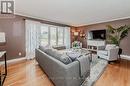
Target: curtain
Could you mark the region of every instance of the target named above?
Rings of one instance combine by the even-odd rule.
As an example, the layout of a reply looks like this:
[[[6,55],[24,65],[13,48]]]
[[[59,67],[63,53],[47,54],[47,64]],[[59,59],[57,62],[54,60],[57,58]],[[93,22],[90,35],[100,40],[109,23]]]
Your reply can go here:
[[[29,20],[25,20],[26,34],[26,58],[29,59],[33,59],[35,56],[35,49],[38,48],[40,43],[39,38],[40,26],[40,22],[37,22]]]
[[[93,39],[93,36],[91,31],[89,32],[88,33],[88,40],[91,39]]]
[[[25,20],[26,32],[26,58],[29,59],[33,59],[35,56],[35,49],[39,47],[40,43],[41,36],[40,38],[41,34],[41,31],[40,33],[41,29],[46,29],[44,28],[42,27],[47,25],[41,24],[42,23],[38,22],[29,20]],[[63,35],[64,33],[63,40],[64,44],[68,50],[70,47],[70,43],[71,45],[70,39],[71,41],[70,34],[70,27],[57,27],[60,28],[60,29],[64,28],[64,32]],[[48,24],[46,28],[48,28],[50,31],[50,27],[56,27],[56,26],[49,25]],[[49,33],[48,40],[49,41],[51,41],[50,37],[49,39],[51,33],[50,32],[49,30],[48,35]],[[57,31],[56,34],[58,35]],[[57,40],[56,40],[57,42],[59,41]],[[43,41],[42,39],[41,41]]]
[[[70,27],[65,27],[64,32],[64,44],[68,50],[71,46],[71,42],[70,33]]]

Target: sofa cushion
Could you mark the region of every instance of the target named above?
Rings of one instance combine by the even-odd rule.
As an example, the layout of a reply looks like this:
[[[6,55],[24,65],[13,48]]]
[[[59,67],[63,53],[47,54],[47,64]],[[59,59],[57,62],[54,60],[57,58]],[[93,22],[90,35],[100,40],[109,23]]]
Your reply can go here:
[[[51,56],[54,57],[59,60],[59,58],[63,55],[60,53],[55,49],[51,48],[52,49],[46,49],[46,53]]]
[[[60,53],[55,49],[51,48],[53,49],[48,49],[47,48],[46,53],[51,56],[64,63],[64,64],[68,64],[72,62],[72,60],[65,54],[67,53],[60,54],[62,53]]]
[[[70,57],[65,54],[67,53],[60,54],[62,53],[57,52],[59,51],[55,49],[49,47],[48,49],[48,47],[40,46],[39,45],[39,49],[51,56],[64,63],[64,64],[68,64],[72,62],[73,61],[69,58]]]

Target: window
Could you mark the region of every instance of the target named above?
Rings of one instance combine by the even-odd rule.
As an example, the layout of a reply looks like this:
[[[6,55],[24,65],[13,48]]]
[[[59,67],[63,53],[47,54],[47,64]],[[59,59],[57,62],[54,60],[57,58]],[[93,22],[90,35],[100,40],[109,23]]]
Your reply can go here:
[[[48,31],[49,33],[48,26],[41,26],[40,34],[41,32],[40,39],[40,44],[43,45],[48,45],[48,40],[49,42],[48,35],[49,35]]]
[[[57,28],[55,27],[50,27],[50,45],[57,45]]]
[[[26,55],[27,59],[32,59],[35,55],[35,49],[39,47],[39,45],[43,45],[44,46],[48,45],[48,44],[53,46],[54,45],[63,45],[67,47],[65,48],[70,48],[70,43],[71,45],[70,38],[70,29],[69,27],[65,27],[57,26],[46,24],[41,24],[40,22],[28,20],[25,20],[26,36],[26,53],[27,53]]]
[[[48,25],[41,25],[40,34],[40,44],[44,46],[48,45],[48,44],[52,46],[59,45],[66,45],[67,43],[65,41],[70,39],[66,39],[65,37],[68,37],[66,36],[68,32],[69,33],[68,31],[65,35],[66,30],[65,27],[56,26]]]
[[[64,43],[64,29],[62,28],[58,28],[58,45],[63,45]]]

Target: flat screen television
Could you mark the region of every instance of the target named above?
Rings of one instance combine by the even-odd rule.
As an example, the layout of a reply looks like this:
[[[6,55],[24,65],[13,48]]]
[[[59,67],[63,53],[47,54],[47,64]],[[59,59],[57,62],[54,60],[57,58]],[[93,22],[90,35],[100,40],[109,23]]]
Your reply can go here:
[[[99,39],[104,40],[106,39],[106,30],[94,30],[92,31],[91,32],[93,37],[91,38],[95,39]]]

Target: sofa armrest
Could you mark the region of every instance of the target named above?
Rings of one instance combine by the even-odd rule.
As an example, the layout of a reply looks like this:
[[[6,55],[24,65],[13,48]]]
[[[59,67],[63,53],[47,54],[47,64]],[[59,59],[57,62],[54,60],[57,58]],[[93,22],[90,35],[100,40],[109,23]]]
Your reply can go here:
[[[113,57],[113,59],[117,59],[118,58],[118,54],[119,48],[116,48],[108,50],[108,55],[111,60]]]

